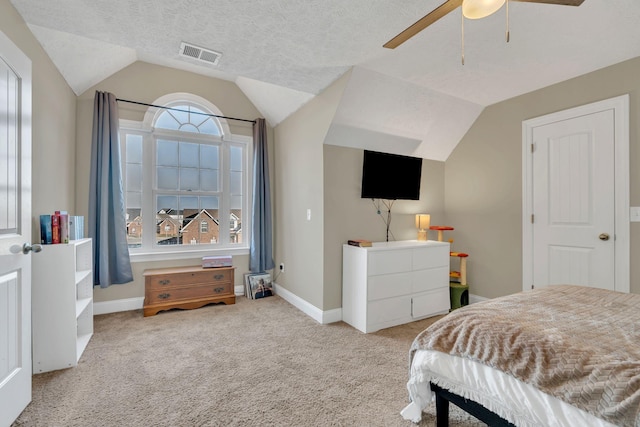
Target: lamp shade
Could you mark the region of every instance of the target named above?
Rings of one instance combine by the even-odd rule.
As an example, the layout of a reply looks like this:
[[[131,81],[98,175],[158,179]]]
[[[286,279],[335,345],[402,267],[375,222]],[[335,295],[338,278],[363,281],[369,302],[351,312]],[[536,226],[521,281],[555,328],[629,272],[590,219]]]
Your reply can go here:
[[[425,230],[429,228],[430,226],[430,215],[428,214],[417,214],[415,219],[416,223],[416,228],[420,230]]]
[[[462,7],[462,12],[465,18],[472,19],[478,19],[486,17],[494,13],[500,9],[504,4],[506,0],[463,0]]]

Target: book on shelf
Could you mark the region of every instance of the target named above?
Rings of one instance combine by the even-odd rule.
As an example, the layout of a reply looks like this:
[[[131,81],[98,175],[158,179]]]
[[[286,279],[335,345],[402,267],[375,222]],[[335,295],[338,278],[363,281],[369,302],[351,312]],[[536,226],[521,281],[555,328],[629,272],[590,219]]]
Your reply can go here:
[[[51,215],[40,215],[40,230],[41,244],[52,244],[52,232]]]
[[[39,216],[40,230],[40,240],[41,244],[51,244],[68,243],[72,240],[84,239],[84,217],[68,215],[68,211],[55,211],[52,215],[48,214]]]
[[[54,244],[58,244],[61,242],[60,239],[60,216],[59,211],[56,211],[51,217],[52,240],[53,245]]]
[[[69,234],[70,240],[79,240],[84,238],[84,216],[69,216]]]
[[[349,239],[347,243],[352,246],[365,247],[371,247],[372,245],[372,241],[367,240],[363,239]]]
[[[67,211],[59,211],[60,219],[60,243],[69,243],[69,216]],[[58,212],[56,210],[56,215]]]

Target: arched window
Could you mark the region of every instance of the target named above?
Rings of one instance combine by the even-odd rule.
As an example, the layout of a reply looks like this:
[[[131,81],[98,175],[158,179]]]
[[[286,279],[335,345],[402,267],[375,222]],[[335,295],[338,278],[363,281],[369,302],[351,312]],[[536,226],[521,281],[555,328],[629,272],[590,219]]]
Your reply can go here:
[[[192,105],[176,105],[161,112],[155,120],[155,127],[165,129],[219,136],[223,135],[222,134],[216,119],[210,116],[211,113],[206,112]]]
[[[180,93],[164,96],[152,103],[166,108],[149,107],[142,122],[120,120],[127,215],[133,218],[139,217],[142,225],[141,232],[128,235],[130,252],[134,258],[137,252],[147,253],[208,251],[216,249],[248,248],[248,236],[239,230],[247,226],[249,202],[249,172],[252,138],[233,134],[219,109],[207,100],[191,94]],[[202,233],[212,233],[216,236],[203,238]]]

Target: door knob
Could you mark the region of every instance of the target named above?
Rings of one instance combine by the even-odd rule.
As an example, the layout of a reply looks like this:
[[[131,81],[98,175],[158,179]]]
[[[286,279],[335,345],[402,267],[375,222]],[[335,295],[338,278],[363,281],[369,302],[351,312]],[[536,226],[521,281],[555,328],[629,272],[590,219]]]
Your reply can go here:
[[[605,233],[601,233],[599,236],[599,239],[603,241],[605,241],[609,240],[610,237],[609,234]]]
[[[22,251],[24,254],[28,254],[31,250],[32,251],[36,253],[40,252],[42,249],[42,245],[38,244],[34,244],[32,245],[28,243],[24,243],[23,248],[22,246]]]

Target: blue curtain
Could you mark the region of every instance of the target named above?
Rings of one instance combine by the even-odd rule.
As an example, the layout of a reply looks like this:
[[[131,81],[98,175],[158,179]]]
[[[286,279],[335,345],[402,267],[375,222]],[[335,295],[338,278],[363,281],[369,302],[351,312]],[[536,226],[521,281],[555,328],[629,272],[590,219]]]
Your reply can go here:
[[[114,284],[121,284],[131,282],[133,278],[129,255],[126,231],[126,216],[120,163],[119,126],[118,110],[115,94],[97,91],[94,98],[94,108],[92,142],[89,206],[89,235],[93,240],[93,262],[94,284],[104,288]]]
[[[268,158],[266,126],[265,119],[256,119],[253,128],[253,190],[250,253],[250,271],[257,273],[273,269],[275,265],[273,259],[272,250],[272,226],[271,203]]]

